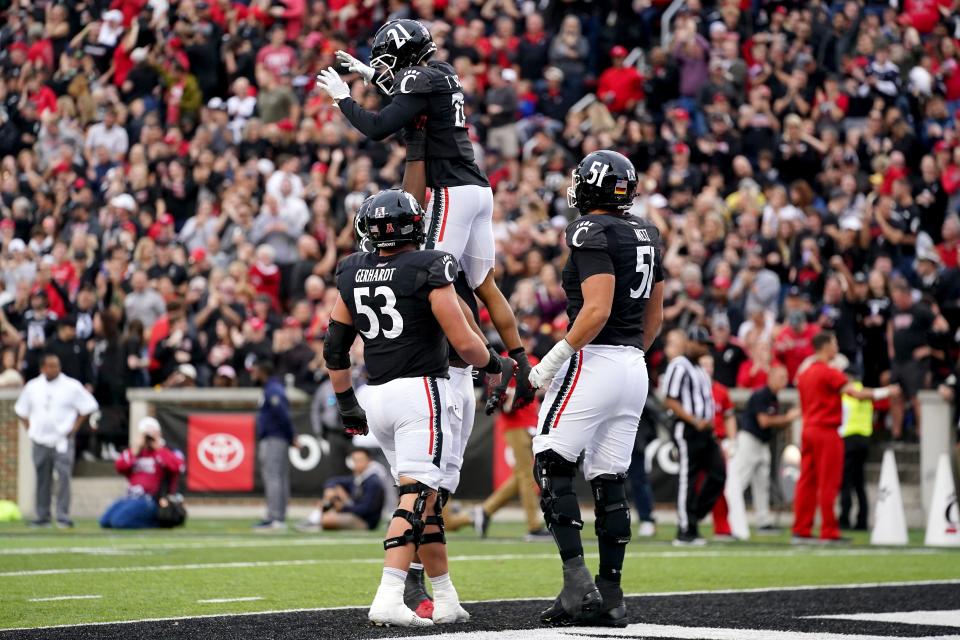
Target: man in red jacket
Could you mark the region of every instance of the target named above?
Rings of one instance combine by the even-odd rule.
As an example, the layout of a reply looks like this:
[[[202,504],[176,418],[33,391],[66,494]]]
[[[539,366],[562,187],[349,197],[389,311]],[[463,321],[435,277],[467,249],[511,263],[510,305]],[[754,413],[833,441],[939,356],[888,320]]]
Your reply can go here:
[[[180,475],[185,469],[183,454],[167,447],[162,437],[159,421],[152,417],[144,417],[137,426],[141,434],[136,446],[123,452],[115,464],[117,472],[127,477],[129,484],[126,496],[115,501],[101,517],[99,523],[102,528],[127,529],[138,529],[156,526],[157,497],[161,492],[165,494],[176,493]]]
[[[624,60],[628,52],[623,46],[617,45],[610,52],[612,62],[610,67],[603,72],[598,80],[597,95],[601,100],[614,115],[625,112],[632,111],[636,105],[644,96],[642,76],[634,66],[624,66]]]
[[[800,544],[813,540],[812,529],[816,508],[820,509],[822,523],[820,533],[821,540],[828,542],[842,542],[834,505],[842,482],[844,451],[844,445],[838,431],[843,418],[841,396],[845,394],[860,400],[881,400],[900,393],[900,388],[895,385],[874,389],[858,388],[848,380],[841,367],[832,366],[840,351],[834,333],[824,330],[813,338],[814,356],[801,366],[797,381],[803,425],[801,449],[801,467],[794,503],[795,519],[793,529],[793,541]]]

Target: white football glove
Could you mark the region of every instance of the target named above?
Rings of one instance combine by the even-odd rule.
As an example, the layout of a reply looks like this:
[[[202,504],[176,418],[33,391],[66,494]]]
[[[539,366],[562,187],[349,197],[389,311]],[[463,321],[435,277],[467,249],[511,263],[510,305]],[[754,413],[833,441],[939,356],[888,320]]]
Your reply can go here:
[[[350,96],[350,91],[349,87],[331,66],[317,74],[317,86],[327,93],[335,102]]]
[[[572,346],[564,339],[555,345],[536,366],[531,369],[529,376],[530,384],[535,388],[544,388],[555,376],[560,367],[571,357],[576,353]]]
[[[724,438],[720,444],[722,449],[727,459],[733,458],[736,454],[737,449],[736,442],[733,438]]]
[[[375,72],[373,68],[363,63],[348,53],[342,50],[338,50],[335,54],[338,62],[350,73],[356,73],[362,76],[365,85],[371,82]]]

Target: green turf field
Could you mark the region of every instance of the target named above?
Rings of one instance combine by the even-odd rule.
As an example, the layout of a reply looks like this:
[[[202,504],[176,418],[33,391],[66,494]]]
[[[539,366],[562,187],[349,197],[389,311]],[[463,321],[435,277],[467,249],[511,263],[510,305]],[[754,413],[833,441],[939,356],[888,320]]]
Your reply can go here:
[[[248,521],[192,521],[182,530],[102,534],[93,522],[79,522],[75,531],[29,530],[21,523],[0,525],[0,628],[45,626],[59,624],[368,604],[379,580],[382,551],[378,534],[253,534]],[[807,548],[791,546],[787,534],[779,538],[757,538],[745,543],[713,544],[701,549],[674,549],[669,543],[673,528],[663,526],[657,540],[635,540],[629,548],[624,574],[624,592],[632,593],[948,579],[960,577],[960,553],[922,548],[920,531],[912,534],[912,547],[895,549],[869,547],[866,535],[857,535],[853,545],[843,548]],[[554,596],[560,585],[560,574],[553,544],[520,542],[521,525],[494,524],[489,539],[480,541],[471,531],[449,534],[453,576],[463,600]],[[588,564],[597,563],[591,535],[586,535]],[[32,601],[66,596],[91,596],[83,599]],[[201,602],[246,597],[240,602]]]

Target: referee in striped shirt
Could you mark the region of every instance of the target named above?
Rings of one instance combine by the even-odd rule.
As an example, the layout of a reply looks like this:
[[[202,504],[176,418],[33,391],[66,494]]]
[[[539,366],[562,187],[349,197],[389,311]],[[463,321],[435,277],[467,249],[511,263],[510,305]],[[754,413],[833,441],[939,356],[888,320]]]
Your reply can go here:
[[[664,405],[673,413],[673,435],[679,454],[678,531],[674,546],[705,545],[705,540],[699,536],[698,522],[710,512],[715,502],[723,492],[726,476],[724,459],[720,448],[713,435],[714,403],[710,376],[697,363],[700,357],[708,353],[711,342],[710,334],[705,328],[698,325],[690,328],[684,336],[682,330],[671,336],[673,352],[664,376],[661,390],[665,400]],[[701,488],[697,490],[697,480],[701,472],[706,473]]]

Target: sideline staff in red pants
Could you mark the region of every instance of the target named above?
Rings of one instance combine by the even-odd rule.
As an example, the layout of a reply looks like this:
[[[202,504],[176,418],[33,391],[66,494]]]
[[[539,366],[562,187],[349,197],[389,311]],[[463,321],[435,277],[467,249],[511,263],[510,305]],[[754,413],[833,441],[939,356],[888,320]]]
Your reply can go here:
[[[830,365],[839,353],[836,337],[832,332],[824,331],[813,338],[814,356],[802,366],[797,380],[803,424],[801,451],[801,469],[794,502],[795,520],[793,530],[794,542],[800,543],[810,540],[815,512],[819,506],[822,521],[820,538],[825,541],[841,541],[834,505],[842,482],[844,446],[838,431],[842,421],[842,395],[846,394],[861,400],[880,400],[899,393],[899,387],[895,385],[876,389],[856,388],[841,370]]]

